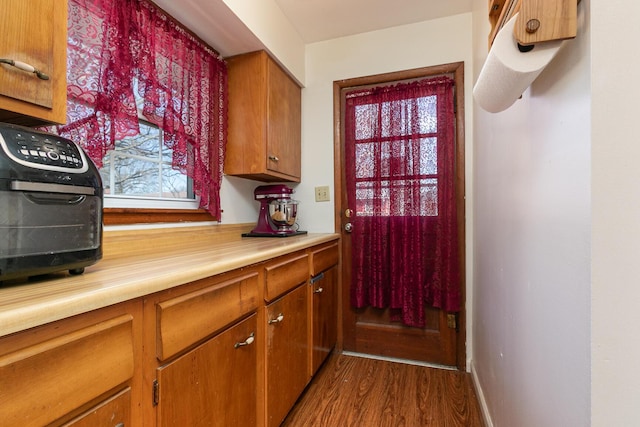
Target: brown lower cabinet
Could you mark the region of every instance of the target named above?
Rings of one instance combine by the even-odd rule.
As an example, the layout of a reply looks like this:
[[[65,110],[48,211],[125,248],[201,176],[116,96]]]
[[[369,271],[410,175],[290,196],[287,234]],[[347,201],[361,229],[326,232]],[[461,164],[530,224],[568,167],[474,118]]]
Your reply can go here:
[[[158,419],[157,425],[162,427],[175,426],[256,426],[256,408],[257,378],[256,371],[257,351],[254,339],[257,323],[254,314],[169,363],[159,368],[157,372],[157,381],[160,393],[157,403]]]
[[[312,315],[311,322],[311,350],[310,375],[314,375],[336,345],[337,338],[338,276],[339,250],[337,242],[326,245],[321,245],[310,250],[310,267],[311,311]]]
[[[65,425],[84,426],[132,425],[134,401],[141,398],[134,393],[140,390],[140,356],[142,347],[140,339],[140,305],[131,302],[127,302],[0,338],[0,426],[36,427]]]
[[[265,320],[267,325],[266,340],[266,367],[267,377],[266,397],[267,427],[273,427],[280,425],[304,389],[309,380],[308,356],[309,352],[308,339],[308,297],[306,284],[303,284],[267,306]]]
[[[0,426],[42,427],[129,426],[242,426],[275,427],[282,422],[308,383],[316,369],[335,344],[337,244],[305,249],[258,264],[239,269],[0,338]],[[311,275],[323,277],[311,284]]]
[[[329,269],[320,273],[312,278],[311,283],[313,296],[312,300],[313,308],[312,336],[313,338],[311,354],[311,375],[315,374],[335,346],[337,338],[337,266],[334,266]]]

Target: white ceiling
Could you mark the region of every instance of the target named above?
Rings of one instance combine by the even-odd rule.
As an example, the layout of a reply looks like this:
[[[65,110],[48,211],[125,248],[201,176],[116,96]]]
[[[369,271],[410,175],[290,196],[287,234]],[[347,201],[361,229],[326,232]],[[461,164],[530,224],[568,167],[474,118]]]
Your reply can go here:
[[[473,0],[274,0],[298,32],[305,43],[309,43],[386,28],[471,12]],[[184,24],[217,50],[225,57],[241,53],[265,48],[262,44],[248,28],[229,9],[222,0],[152,0],[176,19]]]
[[[472,0],[275,0],[305,42],[309,43],[376,30],[470,12],[472,11]]]

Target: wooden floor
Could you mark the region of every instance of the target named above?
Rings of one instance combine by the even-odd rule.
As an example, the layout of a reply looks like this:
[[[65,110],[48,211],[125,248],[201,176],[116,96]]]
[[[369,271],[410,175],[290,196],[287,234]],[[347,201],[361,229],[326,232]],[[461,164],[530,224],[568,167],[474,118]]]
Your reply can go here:
[[[344,427],[348,426],[363,427],[402,426],[406,427],[427,426],[440,426],[483,427],[482,417],[469,374],[460,372],[339,354],[331,356],[321,369],[284,422],[281,427]]]

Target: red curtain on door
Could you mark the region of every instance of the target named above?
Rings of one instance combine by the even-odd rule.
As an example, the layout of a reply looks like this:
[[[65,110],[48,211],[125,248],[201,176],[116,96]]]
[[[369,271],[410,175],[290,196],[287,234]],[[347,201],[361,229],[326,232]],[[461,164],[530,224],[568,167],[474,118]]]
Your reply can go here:
[[[392,308],[393,319],[410,326],[421,327],[425,326],[425,304],[448,311],[458,311],[460,307],[460,272],[458,246],[455,164],[455,116],[453,108],[454,81],[446,76],[376,88],[350,91],[346,94],[345,125],[345,155],[346,181],[349,206],[353,210],[351,303],[355,307]]]

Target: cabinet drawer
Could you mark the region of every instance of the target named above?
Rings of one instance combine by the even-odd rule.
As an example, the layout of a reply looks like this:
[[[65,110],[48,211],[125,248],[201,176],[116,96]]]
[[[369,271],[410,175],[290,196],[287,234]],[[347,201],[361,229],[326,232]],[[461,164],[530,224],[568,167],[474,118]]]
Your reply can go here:
[[[125,427],[131,425],[131,388],[128,387],[116,395],[103,402],[65,425],[62,427],[84,427],[111,426],[116,427],[121,426]]]
[[[134,370],[133,325],[133,317],[126,314],[19,350],[0,357],[0,411],[3,425],[18,425],[22,427],[46,425],[72,411],[132,378]]]
[[[265,267],[265,300],[270,301],[301,284],[305,282],[309,277],[308,254],[303,254],[298,256],[289,258],[279,262],[270,264]]]
[[[224,281],[197,291],[158,303],[156,308],[157,316],[157,356],[158,360],[164,360],[172,356],[230,324],[236,321],[243,316],[257,309],[258,295],[258,272],[254,272],[242,276]]]
[[[312,251],[311,256],[311,263],[312,267],[311,276],[315,276],[321,272],[326,270],[331,267],[338,264],[339,258],[339,254],[338,243],[328,246]]]

